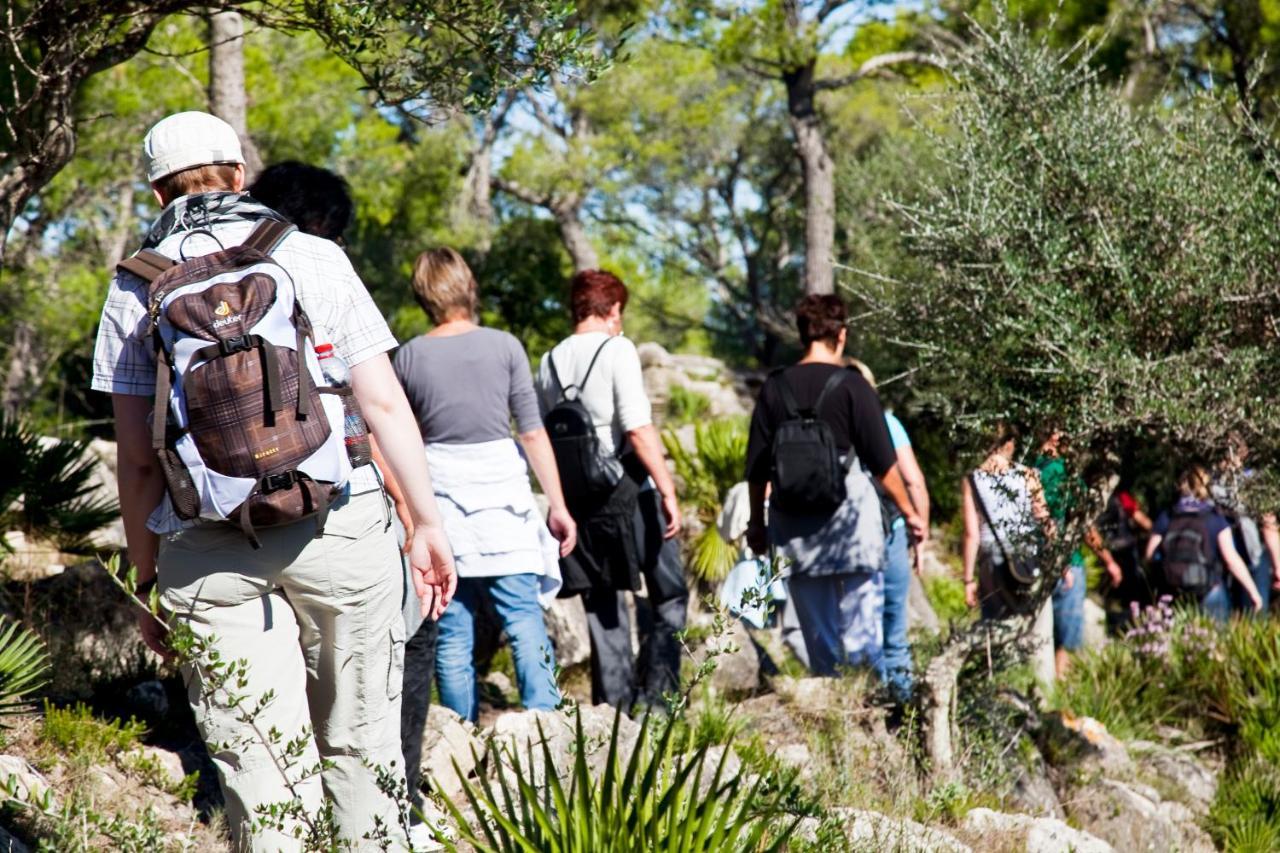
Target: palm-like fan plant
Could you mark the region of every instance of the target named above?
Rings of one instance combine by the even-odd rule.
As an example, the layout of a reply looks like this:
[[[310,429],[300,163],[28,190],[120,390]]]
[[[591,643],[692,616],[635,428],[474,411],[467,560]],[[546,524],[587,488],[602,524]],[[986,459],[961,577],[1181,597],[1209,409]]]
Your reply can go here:
[[[715,522],[731,487],[743,479],[748,435],[746,420],[741,418],[726,418],[697,424],[695,428],[694,452],[690,452],[679,441],[674,432],[668,430],[663,436],[665,446],[681,485],[681,501],[695,508],[703,529],[692,542],[689,560],[690,569],[700,579],[711,582],[723,580],[738,558],[738,549],[720,536]]]
[[[31,631],[14,622],[0,619],[0,625],[4,626],[0,631],[0,716],[28,711],[32,707],[34,695],[47,683],[47,674],[50,666],[47,650],[42,640]]]

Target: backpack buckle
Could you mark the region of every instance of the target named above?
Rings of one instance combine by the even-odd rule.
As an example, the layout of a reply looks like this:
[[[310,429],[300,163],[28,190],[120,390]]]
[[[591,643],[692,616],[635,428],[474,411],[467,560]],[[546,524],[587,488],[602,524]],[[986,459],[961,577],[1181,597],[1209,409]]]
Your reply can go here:
[[[255,345],[251,335],[243,334],[226,338],[220,340],[218,345],[222,355],[227,356],[252,349]]]
[[[261,493],[266,494],[291,488],[296,482],[296,471],[287,471],[279,473],[265,476],[260,480]]]

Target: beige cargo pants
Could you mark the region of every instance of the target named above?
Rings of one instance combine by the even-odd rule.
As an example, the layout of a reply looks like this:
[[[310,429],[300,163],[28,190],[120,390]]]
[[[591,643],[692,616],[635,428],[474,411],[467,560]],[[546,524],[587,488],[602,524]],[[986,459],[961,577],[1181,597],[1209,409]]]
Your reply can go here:
[[[305,823],[286,819],[284,832],[262,827],[259,818],[269,807],[298,799],[308,815],[319,816],[327,802],[341,837],[355,850],[378,849],[367,837],[379,817],[395,840],[401,837],[394,802],[380,792],[372,765],[386,768],[403,781],[399,731],[404,636],[401,560],[381,491],[343,497],[332,506],[322,537],[316,538],[314,521],[259,531],[263,548],[253,551],[239,530],[228,525],[201,526],[162,539],[157,582],[163,604],[229,663],[244,661],[248,670],[242,684],[235,679],[221,690],[203,667],[183,667],[189,698],[202,735],[219,772],[228,818],[238,851],[303,850],[295,832],[306,833]],[[286,745],[297,738],[297,756],[287,757]]]

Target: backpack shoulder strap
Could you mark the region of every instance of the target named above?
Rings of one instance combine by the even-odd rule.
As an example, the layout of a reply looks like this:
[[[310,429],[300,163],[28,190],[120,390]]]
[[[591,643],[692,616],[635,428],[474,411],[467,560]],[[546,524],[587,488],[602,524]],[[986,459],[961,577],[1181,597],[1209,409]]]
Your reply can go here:
[[[587,370],[578,386],[579,392],[584,389],[587,382],[603,350],[614,338],[610,336],[599,346],[588,366]]]
[[[296,226],[286,222],[270,219],[264,219],[257,224],[242,245],[255,249],[265,255],[270,255],[289,234],[296,230]]]
[[[566,393],[567,389],[561,379],[554,360],[554,349],[546,353],[546,360],[553,380],[559,390],[559,395],[562,401],[566,398]]]
[[[177,261],[150,249],[143,249],[134,255],[123,260],[117,265],[117,269],[139,278],[148,284],[155,280],[161,273],[176,265]]]
[[[813,409],[815,416],[829,395],[842,385],[847,377],[843,368],[833,373],[826,382],[819,396],[814,404]]]
[[[800,418],[800,410],[792,388],[785,378],[785,368],[778,368],[769,377],[776,380],[776,385],[784,407],[784,417],[788,420],[794,420]]]

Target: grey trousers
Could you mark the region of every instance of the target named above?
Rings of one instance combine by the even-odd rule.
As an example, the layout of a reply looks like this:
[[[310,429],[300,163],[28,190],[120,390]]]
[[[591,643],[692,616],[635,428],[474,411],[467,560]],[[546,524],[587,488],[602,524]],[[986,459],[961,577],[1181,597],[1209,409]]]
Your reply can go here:
[[[292,835],[297,822],[286,818],[282,830],[259,826],[260,809],[295,799],[313,817],[327,801],[341,837],[363,850],[371,843],[361,840],[379,818],[394,837],[400,835],[395,803],[379,790],[373,767],[381,767],[403,780],[400,721],[405,624],[401,614],[402,574],[399,551],[382,492],[370,492],[338,500],[329,514],[323,536],[316,538],[313,520],[260,531],[262,548],[254,551],[239,530],[229,525],[203,525],[162,539],[158,563],[158,586],[163,605],[230,663],[246,662],[243,682],[220,686],[205,665],[183,667],[195,719],[219,774],[235,849],[258,851],[302,850],[303,842]],[[288,742],[296,744],[296,753],[285,755]],[[278,731],[277,744],[265,742]]]
[[[688,591],[678,542],[661,538],[665,524],[657,491],[649,490],[640,494],[636,515],[635,529],[647,596],[635,596],[641,653],[637,662],[633,653],[631,627],[625,592],[611,589],[595,589],[583,595],[591,644],[592,699],[594,703],[605,703],[629,712],[633,705],[662,706],[665,695],[679,689],[680,647],[676,634],[686,626]]]

